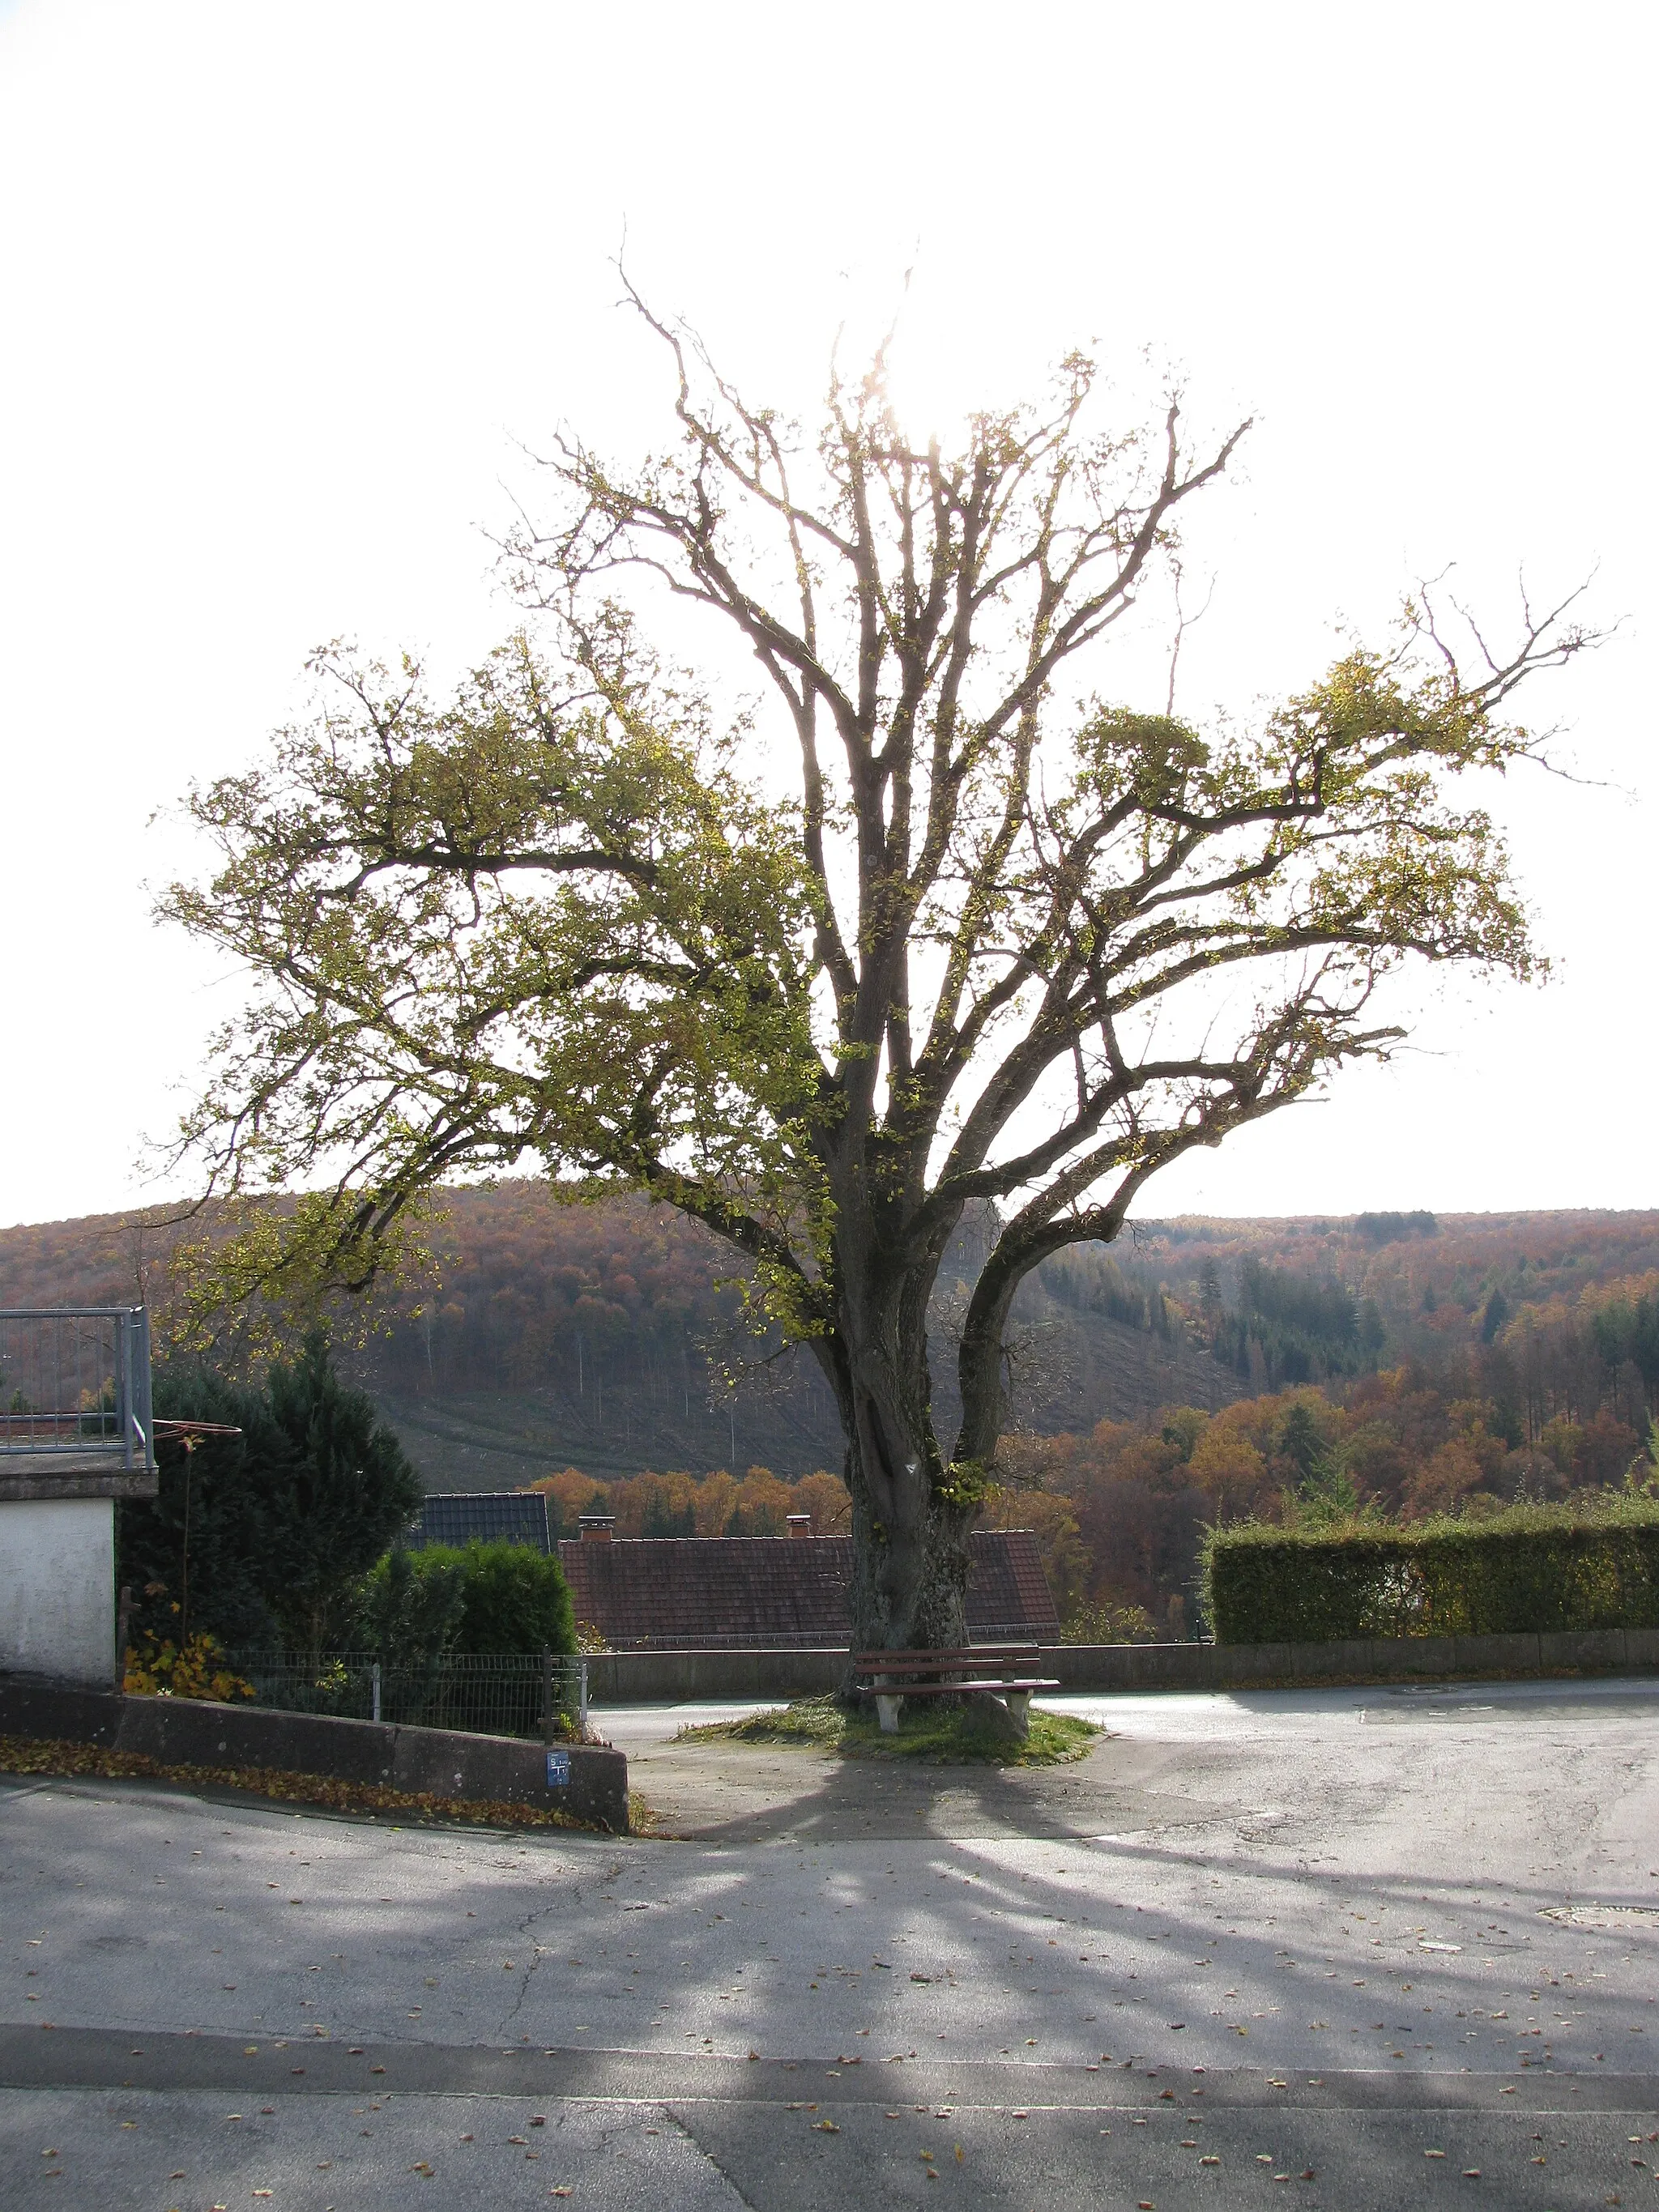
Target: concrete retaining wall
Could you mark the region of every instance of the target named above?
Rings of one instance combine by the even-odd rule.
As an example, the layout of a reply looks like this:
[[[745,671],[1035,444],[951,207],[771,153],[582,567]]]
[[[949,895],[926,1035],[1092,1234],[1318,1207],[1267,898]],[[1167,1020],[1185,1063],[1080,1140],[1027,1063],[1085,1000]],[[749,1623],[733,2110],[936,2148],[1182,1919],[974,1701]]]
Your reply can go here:
[[[620,1751],[592,1746],[568,1746],[569,1782],[549,1787],[544,1753],[540,1744],[447,1731],[219,1705],[210,1701],[120,1695],[0,1674],[0,1733],[93,1743],[179,1765],[254,1766],[460,1798],[538,1805],[619,1833],[628,1827],[626,1758]]]
[[[848,1668],[848,1653],[844,1648],[633,1651],[591,1656],[586,1659],[589,1701],[592,1705],[690,1702],[753,1698],[808,1696],[831,1692],[840,1686]]]
[[[1042,1670],[1073,1690],[1236,1689],[1284,1684],[1638,1671],[1659,1668],[1659,1631],[1612,1631],[1585,1634],[1539,1633],[1473,1637],[1372,1639],[1352,1642],[1268,1645],[1182,1644],[1059,1647],[1042,1652]]]
[[[1553,1633],[1462,1638],[1376,1639],[1348,1643],[1252,1645],[1175,1644],[1051,1647],[1042,1650],[1039,1671],[1072,1691],[1225,1690],[1328,1681],[1358,1682],[1472,1676],[1618,1673],[1659,1668],[1659,1631],[1610,1631],[1590,1634]],[[830,1692],[839,1686],[848,1663],[845,1649],[637,1651],[595,1656],[588,1659],[589,1698],[597,1705],[793,1697]]]

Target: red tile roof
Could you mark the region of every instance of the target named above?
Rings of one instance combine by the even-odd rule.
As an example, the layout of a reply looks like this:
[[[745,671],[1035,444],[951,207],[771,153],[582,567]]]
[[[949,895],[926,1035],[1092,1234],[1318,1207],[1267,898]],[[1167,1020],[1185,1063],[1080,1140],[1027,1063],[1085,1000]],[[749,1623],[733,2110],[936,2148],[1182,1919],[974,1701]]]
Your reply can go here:
[[[848,1596],[852,1563],[851,1540],[844,1535],[803,1538],[664,1538],[562,1541],[557,1547],[579,1620],[597,1628],[613,1648],[846,1646],[851,1635]],[[976,1531],[970,1539],[971,1567],[966,1607],[970,1637],[981,1642],[1018,1638],[1056,1642],[1060,1625],[1033,1531]]]

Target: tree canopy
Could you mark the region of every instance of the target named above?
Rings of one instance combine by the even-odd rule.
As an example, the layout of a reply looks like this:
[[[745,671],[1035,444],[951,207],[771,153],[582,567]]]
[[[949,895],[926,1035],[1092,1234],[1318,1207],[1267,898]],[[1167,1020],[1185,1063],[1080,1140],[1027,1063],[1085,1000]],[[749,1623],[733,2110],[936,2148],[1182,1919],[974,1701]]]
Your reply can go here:
[[[1021,1279],[1067,1243],[1115,1237],[1146,1182],[1168,1164],[1305,1096],[1347,1060],[1386,1055],[1402,1033],[1374,1004],[1382,978],[1411,958],[1530,975],[1537,963],[1501,838],[1457,780],[1536,751],[1507,705],[1519,683],[1587,642],[1560,611],[1525,620],[1511,650],[1459,655],[1420,594],[1386,649],[1360,647],[1259,717],[1202,726],[1115,695],[1110,634],[1176,556],[1182,513],[1226,471],[1247,427],[1194,447],[1176,399],[1142,428],[1103,426],[1096,365],[1074,356],[1038,403],[976,416],[951,450],[905,434],[879,356],[860,380],[834,379],[814,432],[745,401],[690,337],[638,305],[672,364],[677,438],[661,455],[623,470],[571,438],[549,459],[555,514],[514,541],[519,585],[536,618],[443,703],[410,664],[394,672],[324,653],[318,718],[280,733],[269,763],[198,792],[193,809],[222,854],[210,882],[173,890],[167,910],[250,966],[254,1003],[227,1032],[188,1137],[225,1194],[307,1187],[227,1257],[243,1281],[365,1282],[410,1206],[447,1178],[535,1164],[586,1188],[629,1186],[693,1215],[744,1255],[755,1310],[817,1358],[842,1413],[855,1541],[854,1635],[886,1644],[963,1641],[967,1527],[993,1468],[1004,1415],[1004,1324]],[[644,626],[664,589],[723,623],[763,672],[764,706],[734,716],[647,649]],[[929,1304],[940,1260],[967,1206],[990,1202],[998,1233],[951,1329],[963,1413],[954,1438],[932,1422]]]

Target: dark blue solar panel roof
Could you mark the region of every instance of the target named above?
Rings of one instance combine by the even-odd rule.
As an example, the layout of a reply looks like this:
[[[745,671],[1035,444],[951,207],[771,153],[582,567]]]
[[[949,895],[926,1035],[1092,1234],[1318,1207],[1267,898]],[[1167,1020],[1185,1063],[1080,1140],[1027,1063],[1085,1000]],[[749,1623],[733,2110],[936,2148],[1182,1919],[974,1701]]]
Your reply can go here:
[[[545,1495],[539,1493],[507,1493],[430,1494],[425,1498],[421,1520],[410,1536],[413,1545],[463,1546],[471,1541],[508,1541],[530,1544],[545,1554],[550,1547]]]

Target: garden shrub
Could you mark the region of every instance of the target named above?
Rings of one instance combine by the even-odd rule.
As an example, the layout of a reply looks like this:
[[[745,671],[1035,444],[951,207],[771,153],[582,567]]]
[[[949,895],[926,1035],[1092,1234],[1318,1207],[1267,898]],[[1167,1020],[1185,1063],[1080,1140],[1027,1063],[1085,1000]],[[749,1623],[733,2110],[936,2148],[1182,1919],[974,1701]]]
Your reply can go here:
[[[182,1647],[148,1633],[142,1635],[137,1646],[129,1645],[123,1655],[122,1691],[127,1695],[155,1695],[227,1702],[237,1698],[253,1698],[253,1686],[222,1663],[222,1648],[211,1635],[203,1632],[192,1635]]]
[[[350,1641],[358,1650],[374,1652],[389,1667],[405,1670],[427,1668],[450,1646],[460,1620],[465,1587],[465,1555],[453,1547],[429,1547],[413,1553],[398,1546],[377,1562],[364,1579]]]
[[[161,1365],[155,1376],[154,1403],[157,1417],[204,1420],[240,1432],[206,1437],[192,1453],[164,1442],[154,1499],[123,1501],[118,1514],[119,1580],[131,1587],[137,1603],[133,1631],[179,1640],[205,1630],[235,1649],[283,1646],[314,1655],[340,1643],[363,1575],[422,1506],[421,1480],[368,1395],[338,1377],[324,1336],[313,1331],[292,1362],[276,1364],[258,1390],[186,1364]]]
[[[572,1600],[558,1560],[526,1545],[499,1540],[492,1542],[474,1541],[458,1553],[465,1571],[459,1619],[451,1634],[450,1648],[457,1652],[488,1654],[537,1653],[544,1648],[556,1655],[574,1655],[578,1646]],[[426,1547],[428,1559],[437,1547]]]
[[[1202,1557],[1203,1603],[1215,1638],[1227,1644],[1337,1641],[1384,1637],[1659,1628],[1659,1501],[1634,1495],[1561,1505],[1521,1504],[1479,1522],[1443,1516],[1406,1526],[1362,1519],[1298,1528],[1248,1522],[1210,1532]]]
[[[1107,1599],[1093,1604],[1080,1602],[1062,1624],[1060,1641],[1066,1645],[1098,1646],[1127,1644],[1148,1644],[1158,1641],[1158,1630],[1150,1613],[1142,1607]]]
[[[473,1541],[464,1547],[427,1544],[412,1552],[397,1547],[376,1563],[362,1584],[352,1640],[359,1649],[377,1652],[390,1665],[418,1666],[440,1653],[466,1655],[574,1655],[580,1648],[572,1600],[556,1556],[508,1540]]]

